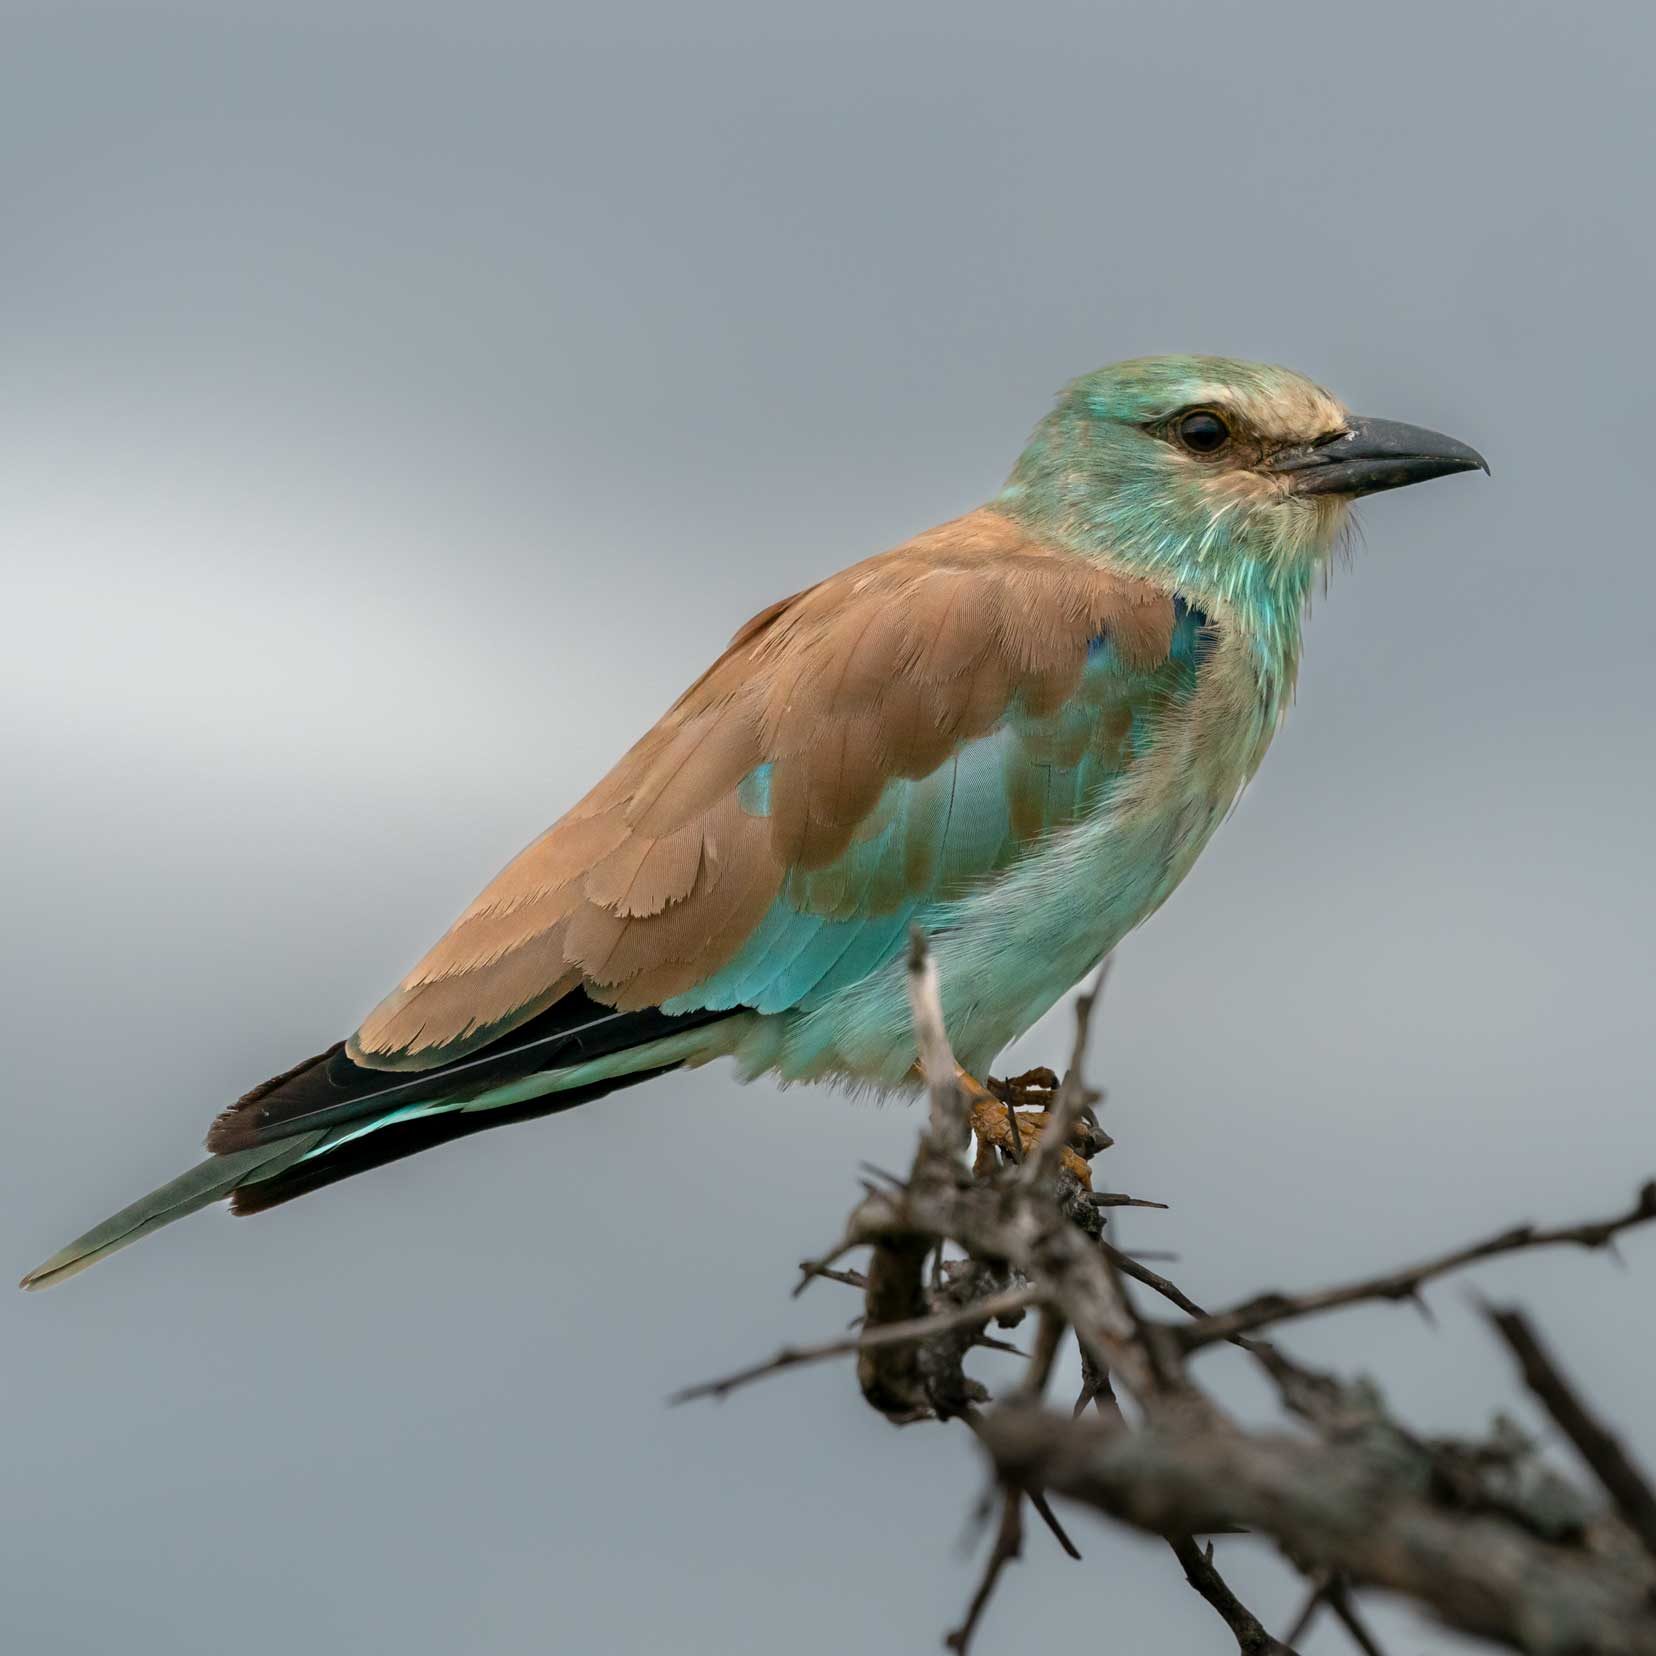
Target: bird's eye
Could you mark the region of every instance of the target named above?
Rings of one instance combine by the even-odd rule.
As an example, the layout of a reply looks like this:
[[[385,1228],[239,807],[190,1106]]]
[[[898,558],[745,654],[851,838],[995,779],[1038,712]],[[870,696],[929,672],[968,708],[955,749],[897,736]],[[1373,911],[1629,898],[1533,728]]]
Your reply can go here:
[[[1223,418],[1210,410],[1200,409],[1185,414],[1176,421],[1175,430],[1182,445],[1195,454],[1206,456],[1217,454],[1227,446],[1231,439],[1231,431]]]

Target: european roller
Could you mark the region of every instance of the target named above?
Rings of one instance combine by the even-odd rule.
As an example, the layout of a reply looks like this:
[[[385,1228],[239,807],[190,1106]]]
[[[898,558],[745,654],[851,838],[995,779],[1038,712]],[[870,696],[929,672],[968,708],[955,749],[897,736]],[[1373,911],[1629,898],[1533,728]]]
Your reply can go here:
[[[247,1092],[212,1123],[207,1159],[66,1247],[24,1279],[30,1288],[61,1280],[161,1225],[222,1198],[247,1215],[465,1134],[551,1114],[678,1068],[729,1056],[743,1074],[893,1091],[918,1084],[902,957],[911,926],[932,939],[950,1042],[968,1078],[976,1077],[1178,886],[1263,759],[1296,685],[1304,612],[1358,497],[1485,465],[1466,445],[1420,427],[1355,416],[1311,381],[1280,368],[1214,357],[1174,356],[1123,362],[1078,379],[1063,392],[991,502],[764,608],[597,785],[509,864],[351,1036]]]

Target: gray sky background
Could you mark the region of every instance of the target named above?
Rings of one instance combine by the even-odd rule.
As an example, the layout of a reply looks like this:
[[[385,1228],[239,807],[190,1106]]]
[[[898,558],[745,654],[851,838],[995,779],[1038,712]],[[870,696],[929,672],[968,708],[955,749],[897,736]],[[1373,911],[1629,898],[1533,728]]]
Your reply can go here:
[[[1121,1226],[1132,1243],[1180,1249],[1182,1283],[1204,1301],[1372,1269],[1514,1220],[1609,1212],[1656,1163],[1648,1054],[1653,942],[1650,737],[1653,13],[1642,5],[775,5],[110,4],[0,4],[0,627],[6,1089],[0,1108],[0,1260],[15,1273],[191,1159],[222,1102],[350,1027],[506,857],[574,799],[760,604],[987,497],[1062,381],[1118,356],[1200,349],[1288,362],[1368,412],[1435,425],[1482,447],[1496,474],[1414,489],[1365,509],[1366,544],[1313,616],[1299,704],[1256,785],[1180,894],[1121,954],[1099,1040],[1115,1149],[1107,1181],[1174,1204]],[[247,1224],[197,1217],[51,1295],[0,1299],[0,1626],[27,1656],[133,1653],[901,1652],[934,1650],[975,1578],[955,1542],[980,1474],[964,1434],[882,1428],[839,1367],[772,1383],[720,1408],[664,1409],[668,1391],[850,1317],[843,1289],[788,1300],[792,1263],[832,1237],[862,1160],[902,1162],[916,1116],[707,1072],[407,1162]],[[1039,1533],[990,1617],[985,1653],[1083,1637],[1112,1650],[1223,1655],[1229,1639],[1158,1548],[1077,1520],[1086,1563],[1066,1563]],[[1482,1273],[1487,1292],[1519,1291],[1630,1440],[1655,1459],[1656,1241],[1634,1239],[1627,1274],[1574,1255]],[[1436,1334],[1406,1310],[1359,1310],[1294,1336],[1307,1357],[1357,1356],[1422,1430],[1475,1427],[1493,1400],[1532,1415],[1460,1288],[1446,1287]],[[1220,1563],[1279,1625],[1298,1592],[1261,1548],[1231,1541]],[[1401,1656],[1471,1648],[1382,1611]],[[1049,1021],[1018,1055],[1054,1059],[1068,1026]],[[1267,1401],[1241,1368],[1225,1381],[1246,1411]]]

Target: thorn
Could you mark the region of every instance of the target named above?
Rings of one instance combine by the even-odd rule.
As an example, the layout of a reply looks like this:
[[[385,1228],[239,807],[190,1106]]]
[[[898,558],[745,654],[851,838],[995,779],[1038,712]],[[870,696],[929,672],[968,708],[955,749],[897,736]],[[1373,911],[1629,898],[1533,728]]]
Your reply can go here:
[[[867,1161],[863,1161],[858,1164],[859,1170],[888,1184],[899,1192],[906,1192],[908,1188],[907,1182],[897,1174]]]
[[[983,1334],[974,1342],[975,1346],[1016,1356],[1028,1360],[1029,1354],[1010,1342],[1005,1341]]]
[[[1027,1495],[1031,1505],[1047,1525],[1062,1549],[1072,1560],[1081,1561],[1082,1556],[1065,1531],[1042,1493],[1038,1491],[1032,1491]]]
[[[836,1273],[830,1269],[834,1261],[844,1256],[855,1245],[843,1241],[831,1251],[818,1259],[801,1261],[799,1265],[800,1277],[790,1292],[790,1298],[799,1298],[814,1279],[821,1277],[844,1281],[853,1286],[866,1286],[865,1282],[853,1279],[860,1277],[860,1273]]]

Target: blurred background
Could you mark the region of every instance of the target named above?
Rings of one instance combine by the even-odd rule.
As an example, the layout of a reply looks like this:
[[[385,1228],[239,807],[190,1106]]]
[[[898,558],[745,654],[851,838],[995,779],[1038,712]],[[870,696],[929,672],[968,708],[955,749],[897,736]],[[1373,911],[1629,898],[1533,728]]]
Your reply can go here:
[[[1121,950],[1095,1047],[1115,1149],[1104,1182],[1173,1204],[1119,1222],[1128,1246],[1177,1249],[1181,1284],[1206,1303],[1368,1271],[1514,1221],[1609,1213],[1656,1164],[1647,1041],[1654,943],[1647,620],[1656,606],[1649,512],[1655,13],[1637,4],[1045,4],[624,4],[0,3],[0,626],[6,1089],[0,1109],[0,1257],[13,1274],[186,1163],[224,1101],[347,1031],[505,859],[570,804],[761,604],[987,498],[1062,382],[1116,357],[1188,349],[1287,362],[1367,412],[1443,428],[1487,452],[1495,473],[1380,498],[1311,622],[1298,708],[1242,807],[1166,910]],[[963,1431],[886,1429],[840,1365],[773,1381],[720,1407],[664,1408],[670,1390],[845,1322],[853,1299],[829,1283],[790,1303],[794,1263],[833,1237],[861,1161],[904,1163],[918,1116],[710,1071],[416,1158],[247,1224],[198,1216],[51,1295],[0,1299],[0,1626],[27,1656],[142,1653],[889,1652],[934,1650],[976,1579],[958,1540],[982,1474]],[[1088,1637],[1115,1651],[1226,1652],[1231,1639],[1164,1550],[1076,1517],[1080,1566],[1035,1532],[982,1633],[985,1653]],[[1627,1264],[1555,1254],[1480,1273],[1480,1287],[1522,1298],[1627,1439],[1655,1459],[1656,1238],[1634,1236]],[[1432,1332],[1409,1309],[1358,1309],[1292,1335],[1302,1356],[1362,1363],[1420,1430],[1476,1429],[1496,1402],[1539,1424],[1458,1284]],[[1219,1564],[1278,1631],[1300,1591],[1261,1546],[1230,1540]],[[1473,1648],[1381,1606],[1393,1656]],[[1012,1055],[1016,1068],[1068,1050],[1060,1011]],[[1240,1366],[1223,1384],[1244,1414],[1270,1403]]]

